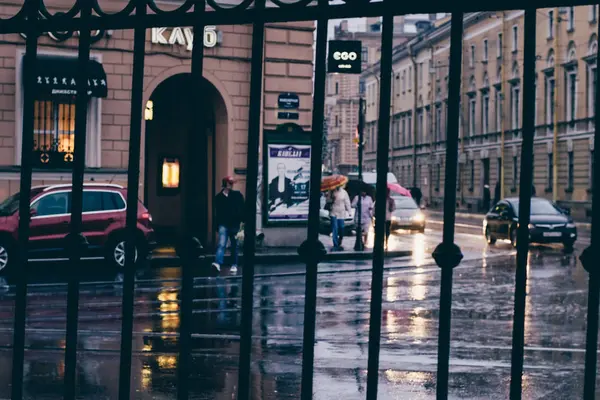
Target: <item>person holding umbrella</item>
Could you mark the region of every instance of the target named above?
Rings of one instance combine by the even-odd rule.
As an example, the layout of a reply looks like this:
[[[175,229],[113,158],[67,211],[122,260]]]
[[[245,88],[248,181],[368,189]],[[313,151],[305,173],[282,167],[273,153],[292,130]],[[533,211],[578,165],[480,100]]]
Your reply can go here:
[[[353,208],[357,208],[359,201],[361,202],[361,216],[357,212],[355,217],[357,225],[360,224],[361,228],[363,244],[364,246],[366,244],[373,217],[373,211],[374,205],[373,201],[371,197],[367,195],[366,189],[362,186],[360,194],[353,199],[352,206]]]
[[[333,251],[339,251],[343,250],[342,244],[344,232],[344,223],[346,216],[351,213],[351,205],[349,195],[342,185],[334,189],[331,193],[331,207],[329,212],[330,216],[333,240]]]

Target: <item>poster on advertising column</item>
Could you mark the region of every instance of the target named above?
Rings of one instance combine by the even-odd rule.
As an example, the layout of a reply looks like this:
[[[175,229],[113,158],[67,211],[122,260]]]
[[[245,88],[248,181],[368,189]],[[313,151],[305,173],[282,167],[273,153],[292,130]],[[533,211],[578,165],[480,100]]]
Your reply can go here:
[[[308,221],[309,205],[309,191],[311,146],[307,144],[277,143],[269,143],[266,150],[267,162],[266,185],[265,189],[267,221],[271,223],[278,222],[304,222]]]

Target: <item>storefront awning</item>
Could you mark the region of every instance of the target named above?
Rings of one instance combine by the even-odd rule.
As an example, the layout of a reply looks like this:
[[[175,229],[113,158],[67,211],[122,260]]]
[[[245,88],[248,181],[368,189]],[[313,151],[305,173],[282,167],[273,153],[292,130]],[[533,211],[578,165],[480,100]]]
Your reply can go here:
[[[39,57],[36,63],[35,85],[38,96],[71,96],[77,94],[77,87],[78,63],[77,58]],[[107,97],[107,83],[106,74],[101,63],[94,60],[90,60],[88,70],[88,96],[103,98]]]

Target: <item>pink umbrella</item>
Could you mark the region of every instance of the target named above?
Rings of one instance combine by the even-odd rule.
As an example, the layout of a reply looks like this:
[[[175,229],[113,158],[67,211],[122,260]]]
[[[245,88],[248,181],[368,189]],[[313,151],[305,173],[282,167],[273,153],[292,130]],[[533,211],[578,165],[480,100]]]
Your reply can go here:
[[[389,190],[393,193],[399,194],[399,195],[408,197],[412,197],[410,191],[407,189],[396,183],[388,183],[387,186]]]

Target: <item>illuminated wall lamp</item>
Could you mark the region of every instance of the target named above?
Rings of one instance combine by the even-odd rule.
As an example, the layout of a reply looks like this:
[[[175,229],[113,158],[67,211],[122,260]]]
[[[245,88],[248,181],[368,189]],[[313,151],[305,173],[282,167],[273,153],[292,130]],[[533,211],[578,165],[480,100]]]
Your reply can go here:
[[[178,193],[180,188],[180,161],[178,157],[164,156],[159,158],[160,161],[159,166],[159,195],[174,195]]]
[[[151,100],[147,101],[147,102],[145,110],[144,115],[146,121],[152,121],[154,112],[153,109],[153,101]]]

